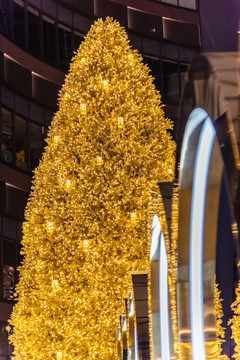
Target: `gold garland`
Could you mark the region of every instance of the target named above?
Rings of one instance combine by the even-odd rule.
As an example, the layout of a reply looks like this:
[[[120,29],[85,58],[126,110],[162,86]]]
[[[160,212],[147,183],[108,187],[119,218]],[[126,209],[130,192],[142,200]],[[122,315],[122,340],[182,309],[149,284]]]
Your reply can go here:
[[[170,260],[169,265],[170,263],[169,282],[170,302],[172,322],[174,341],[174,345],[176,360],[180,360],[180,350],[178,334],[178,324],[177,313],[176,296],[177,274],[177,254],[178,232],[178,228],[179,206],[179,184],[175,182],[173,186],[172,207],[171,232],[171,241]]]
[[[222,309],[222,303],[223,299],[220,298],[221,292],[218,288],[218,284],[216,282],[216,276],[215,274],[214,281],[214,297],[215,307],[216,317],[217,337],[217,355],[219,360],[228,360],[229,358],[225,355],[221,355],[222,349],[222,344],[226,341],[225,338],[225,329],[222,325],[223,312]]]

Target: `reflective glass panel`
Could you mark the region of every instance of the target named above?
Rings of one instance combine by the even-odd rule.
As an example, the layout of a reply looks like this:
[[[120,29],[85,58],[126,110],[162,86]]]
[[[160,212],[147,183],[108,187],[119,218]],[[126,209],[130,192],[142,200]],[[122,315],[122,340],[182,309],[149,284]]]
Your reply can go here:
[[[144,63],[147,64],[151,71],[150,73],[154,78],[154,83],[157,89],[160,90],[161,90],[161,76],[160,65],[160,61],[158,58],[148,57],[144,56],[143,59],[144,59]]]
[[[29,51],[35,55],[39,57],[41,54],[40,32],[40,23],[39,12],[33,9],[32,8],[31,12],[29,8],[28,15],[28,43]]]
[[[69,28],[64,27],[60,27],[58,28],[59,48],[59,64],[63,69],[67,71],[69,68],[69,64],[71,60],[72,54],[73,56],[72,47],[72,35]]]
[[[12,133],[12,112],[2,107],[1,112],[1,159],[7,163],[12,163],[13,159],[13,145],[12,140],[13,142]]]
[[[53,20],[43,16],[43,51],[44,59],[47,61],[51,63],[55,63],[56,61],[56,32],[55,25]]]
[[[162,63],[163,76],[164,90],[163,92],[164,96],[164,101],[174,104],[177,104],[179,101],[179,82],[180,78],[179,73],[179,68],[178,63],[174,62],[170,62],[164,61]]]
[[[15,3],[13,3],[13,13],[14,21],[13,20],[14,27],[14,41],[19,45],[23,47],[27,46],[26,45],[26,40],[25,21],[25,14],[24,7],[23,3],[22,6]]]
[[[3,283],[4,291],[3,295],[5,299],[9,300],[13,300],[14,298],[15,286],[15,280],[16,258],[16,249],[15,242],[8,240],[3,239]]]
[[[21,169],[26,170],[27,170],[27,157],[28,153],[27,148],[27,121],[19,116],[16,115],[15,121],[16,120],[15,126],[16,132],[16,145],[15,143],[16,149],[16,166]]]
[[[38,164],[42,154],[42,145],[43,147],[42,140],[42,127],[33,123],[30,123],[30,137],[29,135],[30,143],[30,167],[32,171]]]

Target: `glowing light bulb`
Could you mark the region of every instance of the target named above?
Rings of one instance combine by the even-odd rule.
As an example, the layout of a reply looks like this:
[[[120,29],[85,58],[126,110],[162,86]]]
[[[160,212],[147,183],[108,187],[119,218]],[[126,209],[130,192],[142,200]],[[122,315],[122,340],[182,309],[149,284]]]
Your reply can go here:
[[[81,103],[80,106],[80,111],[82,115],[85,115],[87,112],[87,107],[85,103]]]
[[[131,219],[132,223],[134,223],[135,224],[137,220],[137,216],[136,212],[132,212],[131,215]]]
[[[117,330],[118,337],[118,341],[122,340],[121,339],[121,328],[119,324],[118,327],[118,332]]]
[[[70,99],[70,95],[66,92],[64,95],[64,100],[69,100]]]
[[[44,268],[44,261],[40,260],[37,260],[36,264],[36,268],[39,270],[40,268],[40,270]]]
[[[86,252],[88,250],[89,246],[89,241],[88,240],[84,240],[83,243],[83,248]]]
[[[59,284],[58,280],[52,280],[52,288],[53,292],[55,292],[59,290]]]
[[[86,58],[83,57],[80,61],[81,65],[82,65],[86,63]]]
[[[63,355],[61,351],[57,351],[56,356],[57,360],[62,360]]]
[[[130,64],[133,64],[134,62],[134,58],[132,54],[129,54],[128,56],[128,60]]]
[[[101,156],[98,156],[97,159],[97,165],[101,166],[102,164],[103,166],[103,160]]]
[[[54,223],[53,222],[49,222],[46,224],[47,230],[47,232],[51,234],[51,232],[52,234],[55,228]]]
[[[65,183],[66,190],[67,189],[71,189],[73,186],[73,181],[69,179],[67,179]]]
[[[60,142],[60,136],[56,135],[53,137],[53,141],[56,145],[57,144]]]
[[[108,89],[109,85],[108,81],[107,80],[103,80],[103,87],[104,89]]]
[[[124,118],[122,117],[118,117],[118,128],[122,129],[124,126]]]

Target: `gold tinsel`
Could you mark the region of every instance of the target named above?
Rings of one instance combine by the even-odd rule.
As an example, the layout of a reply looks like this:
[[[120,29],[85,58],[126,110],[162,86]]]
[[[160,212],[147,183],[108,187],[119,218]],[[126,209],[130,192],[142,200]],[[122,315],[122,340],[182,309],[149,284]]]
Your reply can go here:
[[[180,360],[180,353],[178,333],[177,309],[176,298],[177,274],[177,252],[178,230],[179,204],[179,184],[174,182],[173,186],[172,207],[171,231],[171,247],[170,251],[169,272],[169,285],[170,301],[171,315],[173,331],[174,343],[174,347],[176,358],[176,360]]]
[[[225,355],[221,355],[222,349],[222,344],[226,341],[225,338],[225,328],[222,327],[222,319],[223,317],[222,304],[223,299],[220,298],[221,292],[218,288],[218,284],[216,282],[216,276],[215,274],[214,281],[214,294],[215,308],[216,316],[217,336],[217,359],[222,360],[228,360],[229,358]]]
[[[175,144],[167,130],[172,128],[171,120],[165,118],[159,93],[155,89],[149,70],[143,63],[141,55],[130,47],[125,30],[117,22],[107,17],[106,21],[98,20],[91,28],[73,59],[59,98],[59,109],[52,122],[47,140],[48,144],[39,166],[35,171],[32,190],[25,214],[23,245],[24,260],[20,270],[20,281],[17,287],[17,303],[14,308],[11,320],[14,330],[11,340],[14,346],[15,359],[33,360],[65,360],[96,359],[107,360],[116,359],[116,331],[119,313],[129,289],[129,273],[137,271],[147,272],[149,263],[148,244],[148,212],[151,201],[151,192],[157,181],[171,181],[174,167]]]

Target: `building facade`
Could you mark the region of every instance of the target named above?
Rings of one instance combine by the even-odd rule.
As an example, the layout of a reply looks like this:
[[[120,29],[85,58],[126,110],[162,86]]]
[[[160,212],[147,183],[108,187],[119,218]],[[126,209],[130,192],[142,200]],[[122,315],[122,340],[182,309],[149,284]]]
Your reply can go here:
[[[215,40],[211,43],[206,35],[210,28],[205,25],[211,14],[205,1],[201,4],[196,0],[166,0],[162,1],[140,0],[90,0],[86,1],[68,0],[0,0],[0,119],[1,123],[0,148],[0,320],[0,359],[8,360],[12,350],[8,344],[6,326],[14,300],[14,290],[18,277],[17,268],[21,262],[21,235],[24,210],[31,188],[31,176],[41,157],[52,116],[57,109],[57,97],[74,52],[78,48],[94,21],[99,17],[113,16],[126,28],[132,46],[142,53],[144,62],[150,67],[157,89],[161,92],[166,114],[174,120],[176,119],[183,80],[188,67],[195,55],[203,49],[211,50],[229,50],[229,42],[227,36],[219,49],[219,35],[214,33],[217,25],[220,29],[220,22],[211,27],[211,37]],[[236,50],[238,25],[236,20],[231,28],[235,35],[231,45],[231,50]],[[238,11],[237,1],[233,3]],[[235,18],[239,14],[235,11]]]

